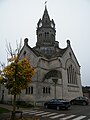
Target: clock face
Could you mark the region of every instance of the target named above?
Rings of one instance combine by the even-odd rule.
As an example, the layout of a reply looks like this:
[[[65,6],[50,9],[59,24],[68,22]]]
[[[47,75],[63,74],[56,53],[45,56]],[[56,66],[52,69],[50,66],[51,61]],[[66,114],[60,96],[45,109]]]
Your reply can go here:
[[[42,25],[42,22],[40,22],[39,27],[43,26]]]
[[[51,25],[52,29],[54,26],[52,22]]]

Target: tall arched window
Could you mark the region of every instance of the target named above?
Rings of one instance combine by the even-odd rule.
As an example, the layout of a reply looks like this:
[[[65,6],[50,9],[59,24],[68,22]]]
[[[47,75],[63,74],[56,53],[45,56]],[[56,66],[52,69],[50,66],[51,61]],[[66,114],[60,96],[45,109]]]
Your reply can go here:
[[[75,84],[77,84],[77,76],[75,71]]]
[[[71,79],[71,83],[73,83],[72,77],[73,79],[72,75],[73,77],[72,69],[72,65],[70,66],[71,68],[71,74],[70,72]]]
[[[71,82],[71,67],[69,67],[69,79],[70,77],[69,82],[70,84]]]
[[[43,93],[45,93],[45,87],[43,87]]]
[[[68,83],[75,84],[77,84],[77,74],[73,66],[71,64],[68,69],[67,67],[67,75]]]
[[[49,32],[47,32],[47,39],[49,39]]]
[[[48,93],[50,94],[50,86],[48,89]]]
[[[45,39],[46,37],[46,31],[45,33]]]
[[[72,80],[73,84],[75,84],[74,77],[74,69],[73,67],[72,76]]]
[[[70,83],[69,78],[69,70],[67,68],[67,73],[68,83]]]

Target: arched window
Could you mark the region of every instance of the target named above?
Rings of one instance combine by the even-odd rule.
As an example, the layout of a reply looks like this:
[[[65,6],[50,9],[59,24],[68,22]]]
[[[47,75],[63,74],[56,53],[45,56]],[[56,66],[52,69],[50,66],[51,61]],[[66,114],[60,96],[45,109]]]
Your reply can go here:
[[[75,84],[77,84],[77,75],[75,71]]]
[[[72,76],[72,80],[73,84],[75,84],[74,75],[74,69],[73,67]]]
[[[50,86],[48,89],[48,93],[50,94]]]
[[[72,69],[72,65],[70,66],[71,68],[71,74],[70,72],[71,78],[71,83],[73,83],[72,76],[73,76]]]
[[[69,52],[70,58],[72,58],[72,56],[71,52]]]
[[[47,32],[47,40],[49,37],[49,32]]]
[[[45,93],[45,87],[43,87],[43,93]]]
[[[28,93],[28,89],[26,87],[26,95]]]
[[[26,90],[26,94],[33,94],[33,86],[29,86],[31,87],[27,87]]]
[[[50,94],[50,87],[43,87],[43,94]]]
[[[69,83],[71,83],[71,67],[69,67]]]
[[[31,86],[31,94],[33,94],[33,86]]]
[[[45,39],[46,37],[46,31],[45,33]]]
[[[75,84],[77,84],[77,74],[73,66],[71,64],[67,69],[67,75],[68,83]]]
[[[46,93],[48,93],[48,90],[46,86]]]
[[[54,41],[54,35],[52,33],[51,36],[52,41]]]
[[[68,83],[70,83],[69,78],[69,70],[67,68],[67,73]]]

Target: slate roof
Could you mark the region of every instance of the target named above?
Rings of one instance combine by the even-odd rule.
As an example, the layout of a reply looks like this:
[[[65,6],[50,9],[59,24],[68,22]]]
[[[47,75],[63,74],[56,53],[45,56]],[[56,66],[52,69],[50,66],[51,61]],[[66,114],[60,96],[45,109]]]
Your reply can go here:
[[[35,47],[31,49],[33,50],[33,51],[36,55],[44,57],[48,59],[54,58],[57,57],[62,57],[65,52],[66,52],[67,48],[67,47],[63,49],[59,48],[58,47],[59,51],[59,52],[56,51],[55,53],[48,55],[50,54],[44,54],[36,50],[37,47]]]

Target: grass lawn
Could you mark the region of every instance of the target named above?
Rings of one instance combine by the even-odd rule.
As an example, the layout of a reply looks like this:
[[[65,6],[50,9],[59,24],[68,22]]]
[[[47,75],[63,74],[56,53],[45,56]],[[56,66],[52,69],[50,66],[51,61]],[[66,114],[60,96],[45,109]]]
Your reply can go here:
[[[3,113],[10,112],[10,111],[4,108],[0,107],[0,114]]]

